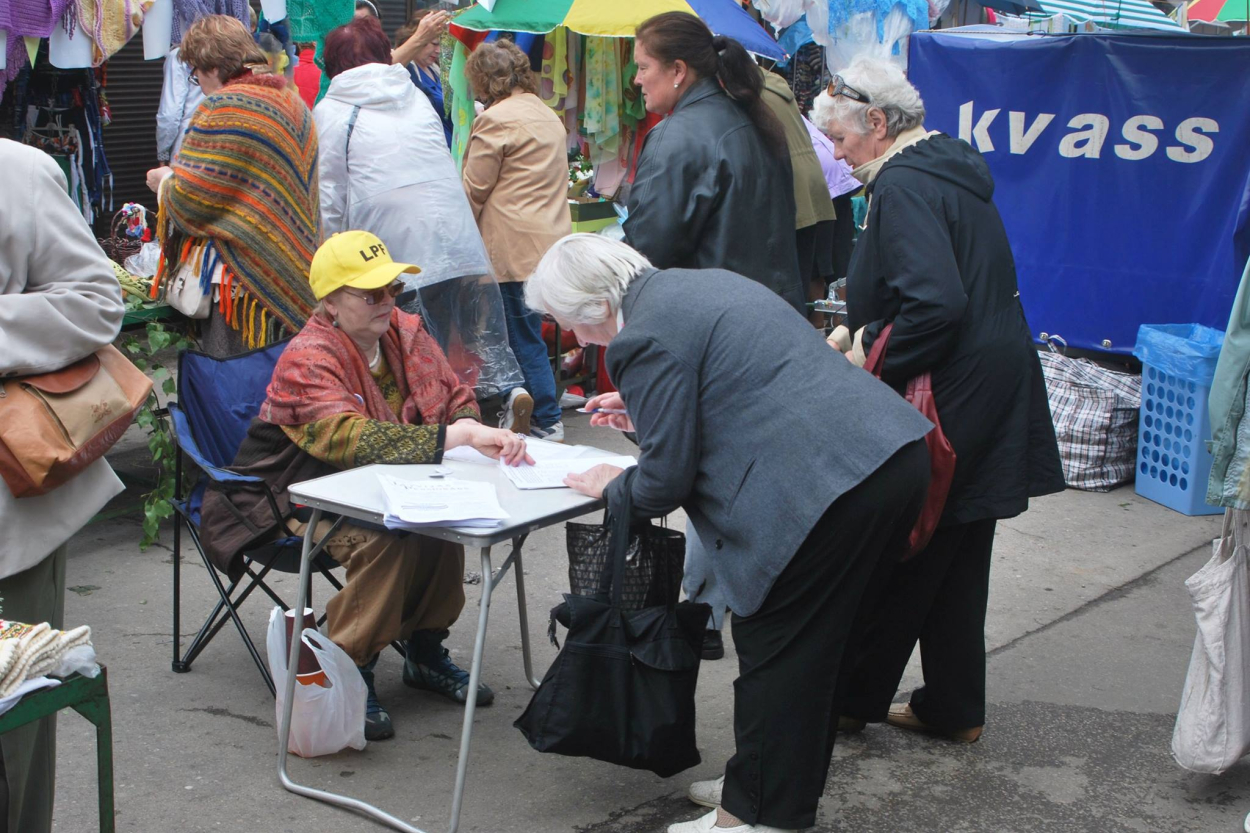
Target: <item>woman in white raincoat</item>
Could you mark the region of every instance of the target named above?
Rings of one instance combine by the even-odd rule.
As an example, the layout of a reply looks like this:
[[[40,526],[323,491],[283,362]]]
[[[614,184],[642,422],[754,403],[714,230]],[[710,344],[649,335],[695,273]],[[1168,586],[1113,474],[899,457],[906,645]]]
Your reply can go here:
[[[442,123],[426,96],[417,89],[403,66],[390,64],[390,44],[376,19],[365,16],[331,32],[325,45],[325,69],[332,83],[313,113],[320,145],[320,204],[324,236],[347,230],[365,230],[382,239],[393,259],[418,265],[421,274],[400,276],[419,295],[401,308],[420,315],[462,381],[474,387],[478,400],[506,393],[525,382],[508,343],[501,296],[490,262],[444,137]]]

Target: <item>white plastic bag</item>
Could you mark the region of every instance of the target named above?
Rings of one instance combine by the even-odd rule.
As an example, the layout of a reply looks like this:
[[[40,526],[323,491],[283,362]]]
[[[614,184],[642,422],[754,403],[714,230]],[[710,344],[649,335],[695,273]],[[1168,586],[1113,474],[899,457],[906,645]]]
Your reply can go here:
[[[367,690],[363,679],[353,662],[344,651],[316,630],[306,629],[302,632],[302,641],[315,655],[329,682],[329,687],[296,683],[288,750],[304,758],[332,754],[348,747],[360,750],[365,748],[364,728]],[[288,658],[283,611],[276,605],[271,613],[267,641],[269,667],[277,690],[275,726],[280,733],[286,687]]]
[[[1250,658],[1250,570],[1247,565],[1247,545],[1250,541],[1250,511],[1227,510],[1222,536],[1213,543],[1213,558],[1186,581],[1197,620],[1198,629],[1172,741],[1172,754],[1179,765],[1192,771],[1217,774],[1223,772],[1250,751],[1250,688],[1246,661]]]
[[[157,273],[161,251],[160,243],[152,241],[143,244],[139,252],[126,258],[124,262],[124,268],[131,274],[140,277],[152,277]]]

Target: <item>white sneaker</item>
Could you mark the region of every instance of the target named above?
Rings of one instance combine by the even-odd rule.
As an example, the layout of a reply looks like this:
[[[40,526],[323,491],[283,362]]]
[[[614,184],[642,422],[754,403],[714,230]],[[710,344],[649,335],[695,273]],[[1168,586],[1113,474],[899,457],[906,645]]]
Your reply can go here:
[[[530,434],[530,421],[534,404],[532,396],[523,388],[518,387],[512,390],[509,394],[499,420],[499,427],[506,430],[510,430],[520,434]]]
[[[562,421],[558,421],[547,428],[533,427],[529,432],[532,437],[553,442],[564,443],[564,427]]]
[[[798,830],[788,830],[762,825],[751,825],[747,824],[724,828],[716,826],[718,813],[715,809],[711,812],[695,820],[673,824],[667,828],[667,833],[798,833]]]
[[[688,798],[695,804],[711,808],[719,807],[721,803],[724,780],[724,775],[716,779],[696,782],[692,783],[688,789]]]

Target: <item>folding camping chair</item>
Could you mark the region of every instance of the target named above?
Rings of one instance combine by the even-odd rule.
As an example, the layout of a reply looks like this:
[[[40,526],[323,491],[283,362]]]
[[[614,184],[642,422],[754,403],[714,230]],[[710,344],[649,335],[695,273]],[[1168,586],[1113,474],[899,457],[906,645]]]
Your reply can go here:
[[[196,351],[182,351],[179,356],[177,402],[168,403],[177,447],[175,470],[173,572],[173,672],[188,673],[195,659],[228,621],[233,621],[272,695],[276,691],[269,671],[237,611],[257,587],[285,611],[291,609],[264,580],[271,571],[299,573],[303,536],[275,534],[274,538],[244,553],[245,572],[239,579],[226,586],[202,546],[200,531],[202,501],[206,488],[262,490],[273,514],[275,527],[282,530],[282,520],[276,501],[264,481],[227,470],[246,435],[251,420],[259,413],[273,370],[288,341],[225,359],[218,359]],[[182,529],[184,524],[220,599],[184,654],[180,654],[180,568]],[[315,553],[313,565],[337,591],[343,588],[330,571],[339,565],[324,552]],[[189,493],[183,497],[183,455],[197,465],[202,474]],[[393,642],[393,646],[403,655],[403,647]],[[305,604],[311,606],[311,593]]]

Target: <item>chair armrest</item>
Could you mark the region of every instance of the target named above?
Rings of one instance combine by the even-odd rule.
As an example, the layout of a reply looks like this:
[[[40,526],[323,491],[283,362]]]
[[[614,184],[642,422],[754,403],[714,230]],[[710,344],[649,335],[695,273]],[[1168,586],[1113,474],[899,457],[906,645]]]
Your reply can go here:
[[[215,465],[209,462],[199,448],[192,431],[190,423],[184,411],[175,403],[168,403],[168,410],[173,425],[175,442],[182,453],[184,453],[215,482],[225,484],[263,484],[263,480],[257,477],[243,475]]]

